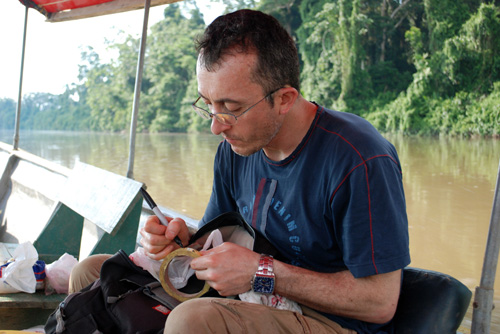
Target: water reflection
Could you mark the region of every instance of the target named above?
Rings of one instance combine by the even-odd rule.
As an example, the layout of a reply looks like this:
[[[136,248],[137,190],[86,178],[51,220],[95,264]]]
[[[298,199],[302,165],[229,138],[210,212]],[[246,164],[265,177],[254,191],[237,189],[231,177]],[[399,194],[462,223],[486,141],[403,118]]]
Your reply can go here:
[[[163,205],[174,209],[199,220],[203,214],[210,195],[213,177],[213,158],[220,139],[212,135],[143,135],[138,137],[136,156],[138,156],[134,174],[136,179],[146,183],[154,196]]]
[[[478,253],[484,252],[491,212],[500,149],[498,141],[427,139],[410,139],[402,140],[398,138],[393,141],[398,149],[403,166],[405,190],[411,235],[411,248],[413,256],[413,265],[423,264],[430,269],[441,270],[453,274],[460,271],[462,277],[468,280],[475,276],[482,266],[482,262],[475,260]]]
[[[403,169],[407,208],[410,226],[410,245],[412,257],[412,266],[435,270],[449,274],[462,281],[473,291],[479,283],[488,231],[500,153],[500,141],[489,139],[467,140],[463,139],[411,138],[391,136],[391,140],[398,150]],[[211,135],[161,134],[139,134],[137,138],[136,159],[133,178],[148,185],[148,189],[157,202],[196,219],[201,218],[210,195],[212,182],[213,157],[221,138]],[[128,136],[119,134],[40,132],[21,132],[20,148],[71,168],[77,159],[125,176],[127,168],[128,150]],[[500,313],[497,308],[493,313],[491,332],[500,333]],[[500,273],[497,273],[495,288],[495,303],[500,305]],[[0,131],[0,140],[11,144],[12,132]],[[470,329],[471,313],[470,309],[463,326]]]
[[[459,279],[473,291],[479,284],[489,226],[500,153],[500,140],[479,140],[391,137],[398,150],[403,169],[405,190],[410,228],[410,246],[412,257],[412,266],[435,270],[449,274]],[[491,332],[500,333],[500,314],[497,309],[493,313]],[[497,270],[497,278],[495,286],[495,304],[500,304],[500,270]],[[463,325],[469,329],[472,312],[470,308]]]

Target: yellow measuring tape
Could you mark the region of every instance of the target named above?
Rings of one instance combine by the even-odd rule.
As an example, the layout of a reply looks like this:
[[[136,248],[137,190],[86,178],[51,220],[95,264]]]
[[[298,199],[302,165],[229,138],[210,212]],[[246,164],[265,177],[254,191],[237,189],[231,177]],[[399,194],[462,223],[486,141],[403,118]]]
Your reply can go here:
[[[159,275],[160,281],[164,290],[170,295],[176,299],[182,302],[191,299],[200,297],[208,291],[210,287],[206,280],[203,288],[199,292],[190,294],[182,292],[176,289],[172,284],[168,276],[168,267],[173,259],[180,256],[187,256],[193,258],[201,256],[201,255],[197,250],[190,248],[180,248],[167,255],[167,256],[162,262]]]

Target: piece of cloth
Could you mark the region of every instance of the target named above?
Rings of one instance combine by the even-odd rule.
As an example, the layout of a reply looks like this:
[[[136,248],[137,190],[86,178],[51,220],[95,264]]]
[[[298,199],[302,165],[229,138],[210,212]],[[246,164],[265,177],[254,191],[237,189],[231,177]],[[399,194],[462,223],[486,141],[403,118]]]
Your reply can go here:
[[[212,194],[200,226],[224,212],[237,211],[258,230],[288,259],[290,264],[321,272],[336,272],[348,269],[356,278],[395,271],[410,264],[408,226],[400,162],[394,146],[381,136],[369,122],[353,114],[334,111],[318,106],[316,116],[308,132],[300,144],[287,159],[277,162],[269,160],[262,150],[248,157],[239,156],[232,151],[230,146],[225,140],[220,144],[214,161],[214,181]],[[360,333],[378,333],[384,326],[341,317],[329,314],[324,315],[345,327],[353,329]]]
[[[352,330],[346,329],[311,309],[304,308],[304,315],[299,313],[231,299],[211,298],[200,298],[187,301],[176,307],[168,317],[164,332],[166,334],[189,333],[204,334],[243,333],[308,334],[357,334]]]

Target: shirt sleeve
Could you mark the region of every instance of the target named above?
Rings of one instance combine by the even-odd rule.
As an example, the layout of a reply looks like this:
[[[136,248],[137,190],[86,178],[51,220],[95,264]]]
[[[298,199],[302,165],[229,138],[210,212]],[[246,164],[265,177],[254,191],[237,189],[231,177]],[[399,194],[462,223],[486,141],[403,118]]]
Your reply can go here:
[[[358,167],[350,174],[333,199],[332,204],[332,209],[334,213],[334,223],[341,232],[341,247],[345,264],[356,278],[389,272],[403,268],[410,263],[408,226],[401,170],[396,160],[385,156],[371,159]]]

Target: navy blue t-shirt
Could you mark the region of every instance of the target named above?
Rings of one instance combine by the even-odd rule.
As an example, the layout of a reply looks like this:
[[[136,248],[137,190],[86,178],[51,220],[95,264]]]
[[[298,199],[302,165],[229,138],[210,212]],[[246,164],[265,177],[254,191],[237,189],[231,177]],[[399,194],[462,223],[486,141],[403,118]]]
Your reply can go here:
[[[328,273],[349,270],[357,278],[394,271],[405,267],[410,263],[408,227],[401,168],[397,153],[393,145],[380,135],[370,123],[355,115],[326,109],[318,106],[317,114],[308,132],[294,152],[283,161],[276,162],[267,158],[262,150],[248,157],[243,157],[234,153],[228,143],[224,141],[219,145],[214,164],[214,180],[212,194],[200,226],[224,212],[237,211],[254,227],[262,232],[273,245],[294,265],[320,272]],[[378,333],[383,326],[337,316],[330,314],[324,314],[329,318],[347,328],[353,329],[360,333]]]

